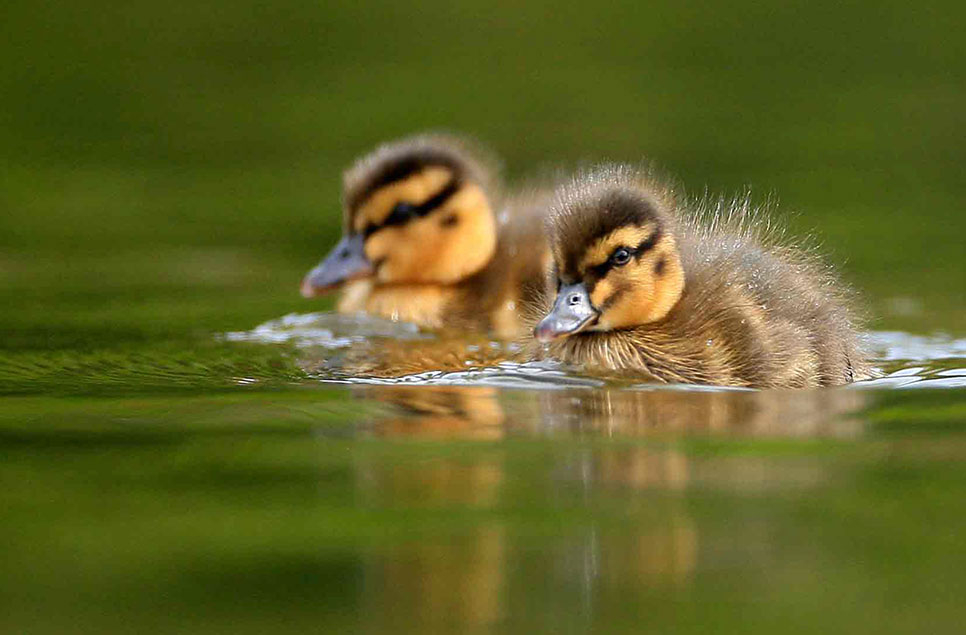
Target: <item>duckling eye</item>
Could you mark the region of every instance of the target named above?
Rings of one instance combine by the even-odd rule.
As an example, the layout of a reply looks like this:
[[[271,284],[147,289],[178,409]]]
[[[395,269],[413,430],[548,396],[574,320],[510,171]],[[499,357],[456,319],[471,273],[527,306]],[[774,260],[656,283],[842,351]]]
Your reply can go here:
[[[626,247],[619,247],[611,254],[610,261],[616,266],[622,266],[627,264],[631,258],[631,253]]]
[[[405,222],[411,218],[417,215],[417,208],[415,205],[405,202],[400,202],[395,205],[383,224],[386,225],[400,224]]]

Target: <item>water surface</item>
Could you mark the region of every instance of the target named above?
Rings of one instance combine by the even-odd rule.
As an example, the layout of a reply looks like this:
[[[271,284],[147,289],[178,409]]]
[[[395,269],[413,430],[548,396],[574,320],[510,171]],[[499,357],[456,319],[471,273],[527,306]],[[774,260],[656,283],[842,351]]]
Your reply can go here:
[[[198,632],[334,631],[461,632],[499,628],[517,631],[653,630],[658,632],[862,630],[951,632],[960,625],[966,516],[966,341],[942,335],[923,337],[894,332],[869,334],[883,377],[842,389],[773,392],[651,385],[594,378],[556,365],[512,362],[512,345],[441,339],[406,325],[323,314],[292,314],[248,331],[226,333],[188,349],[151,344],[134,350],[6,355],[0,369],[7,395],[0,406],[2,625],[11,632],[190,630]]]

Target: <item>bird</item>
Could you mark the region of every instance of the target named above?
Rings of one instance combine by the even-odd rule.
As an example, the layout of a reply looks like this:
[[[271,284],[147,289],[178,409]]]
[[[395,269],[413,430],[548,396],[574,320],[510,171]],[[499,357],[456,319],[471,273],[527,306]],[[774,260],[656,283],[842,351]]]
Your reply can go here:
[[[343,175],[343,237],[328,255],[304,277],[300,288],[304,297],[315,297],[339,288],[343,291],[336,307],[340,313],[363,312],[396,321],[412,322],[424,328],[485,331],[501,339],[515,338],[526,332],[525,320],[521,319],[544,292],[543,282],[550,259],[540,216],[550,193],[546,188],[524,188],[510,196],[503,196],[496,159],[476,142],[452,135],[429,133],[384,144],[357,160]]]
[[[807,242],[785,240],[785,231],[766,215],[767,210],[753,205],[749,194],[732,199],[704,197],[690,199],[678,193],[676,186],[651,165],[603,164],[579,172],[554,193],[546,219],[552,257],[544,317],[534,326],[535,359],[548,358],[601,371],[635,375],[654,382],[756,388],[801,388],[842,385],[871,376],[862,345],[853,293]]]

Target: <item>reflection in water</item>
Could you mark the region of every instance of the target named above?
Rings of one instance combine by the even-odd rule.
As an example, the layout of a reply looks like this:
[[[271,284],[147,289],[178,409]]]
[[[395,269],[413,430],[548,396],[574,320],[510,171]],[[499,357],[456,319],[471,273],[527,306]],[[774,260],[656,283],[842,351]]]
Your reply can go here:
[[[506,567],[505,536],[500,526],[475,528],[469,535],[427,538],[421,537],[397,545],[370,557],[365,567],[363,597],[364,605],[360,611],[361,620],[374,632],[394,632],[400,623],[445,627],[450,632],[466,632],[495,623],[503,617]]]
[[[646,390],[603,389],[591,391],[573,391],[563,398],[553,393],[541,395],[539,419],[529,424],[547,430],[565,430],[571,433],[590,432],[607,435],[634,436],[671,433],[721,433],[745,435],[792,436],[838,436],[855,434],[855,423],[841,417],[862,406],[865,398],[853,391],[706,391],[654,389]]]
[[[860,424],[847,416],[862,408],[867,401],[866,393],[847,389],[811,391],[756,391],[601,388],[592,389],[572,388],[558,390],[502,391],[490,386],[402,385],[361,385],[353,387],[354,396],[364,401],[379,402],[389,406],[388,411],[371,422],[377,435],[479,439],[497,439],[506,435],[527,436],[661,436],[677,433],[708,433],[750,436],[789,437],[851,437],[860,432]]]
[[[438,512],[422,531],[401,537],[389,545],[371,551],[365,562],[362,619],[368,631],[394,631],[400,621],[462,632],[497,622],[502,615],[507,562],[504,530],[502,524],[484,520],[458,530],[450,530],[450,516],[474,515],[498,507],[505,474],[500,458],[489,456],[460,459],[448,453],[441,456],[419,456],[388,461],[383,455],[356,461],[357,495],[361,506],[375,510],[392,509]],[[423,437],[433,439],[461,438],[483,440],[499,438],[503,433],[503,417],[492,389],[482,388],[456,391],[367,386],[356,391],[362,399],[376,399],[390,405],[394,411],[379,419],[372,432],[377,437]]]
[[[390,406],[389,412],[375,422],[375,435],[394,437],[414,436],[419,437],[438,438],[495,439],[503,436],[505,417],[503,409],[499,404],[497,389],[490,387],[465,387],[457,389],[444,387],[384,386],[363,386],[354,388],[354,395],[365,401],[376,401]]]
[[[378,346],[366,345],[352,346],[333,356],[326,351],[314,353],[308,350],[301,361],[302,368],[311,375],[325,379],[388,378],[412,377],[424,374],[434,377],[442,374],[462,371],[468,368],[489,367],[515,358],[514,345],[492,342],[484,338],[469,339],[465,336],[453,337],[438,337],[421,341],[404,341],[389,339],[378,342]]]
[[[794,581],[791,604],[798,606],[798,588],[814,584],[813,593],[825,592],[815,562],[840,556],[816,549],[813,528],[837,527],[832,509],[864,508],[870,489],[851,499],[857,487],[848,462],[795,453],[832,447],[868,447],[878,441],[866,433],[867,405],[882,393],[854,388],[966,386],[963,340],[878,333],[870,338],[883,378],[846,389],[770,392],[639,385],[630,380],[586,376],[577,369],[514,359],[514,346],[421,332],[398,324],[326,314],[288,317],[226,339],[294,342],[301,366],[314,380],[345,385],[358,402],[381,407],[352,432],[375,443],[355,444],[351,462],[353,505],[377,516],[376,531],[361,558],[360,622],[364,630],[398,630],[408,623],[418,630],[475,631],[496,625],[526,632],[592,630],[602,621],[639,623],[637,607],[671,607],[724,572],[741,571],[753,593],[773,593],[776,570]],[[896,472],[875,469],[888,501],[894,497]],[[890,506],[871,503],[866,534],[886,525],[876,516]],[[789,515],[788,500],[798,501],[798,515]],[[768,579],[754,580],[755,571],[769,571]],[[854,563],[852,542],[843,560]],[[831,491],[846,498],[816,498]]]
[[[468,452],[427,453],[423,443],[413,447],[413,455],[376,456],[358,460],[355,469],[358,499],[367,508],[433,511],[422,530],[370,551],[365,564],[364,620],[371,629],[393,628],[394,619],[436,628],[480,629],[500,622],[508,616],[532,613],[536,597],[548,608],[564,601],[573,611],[556,619],[550,612],[529,626],[571,630],[575,613],[589,624],[600,611],[599,602],[628,588],[669,592],[686,587],[697,569],[701,550],[699,530],[691,516],[683,493],[690,487],[707,485],[707,477],[695,472],[688,455],[668,438],[708,434],[762,437],[853,437],[862,429],[847,416],[863,407],[867,393],[846,390],[776,393],[763,392],[596,389],[503,392],[490,387],[408,386],[363,385],[352,388],[358,399],[381,402],[387,408],[371,420],[368,434],[383,439],[503,440],[500,445],[471,445]],[[515,462],[527,460],[502,449],[536,436],[589,442],[553,444],[529,470]],[[521,528],[529,510],[514,507],[521,501],[538,501],[560,516],[563,526]],[[755,472],[754,462],[746,459],[713,472],[733,485],[741,481],[771,481],[774,474]],[[601,445],[594,439],[639,438],[639,442]],[[527,597],[527,610],[513,608],[517,597]],[[802,474],[788,474],[791,485],[803,485]],[[824,476],[810,472],[803,482],[810,485]]]

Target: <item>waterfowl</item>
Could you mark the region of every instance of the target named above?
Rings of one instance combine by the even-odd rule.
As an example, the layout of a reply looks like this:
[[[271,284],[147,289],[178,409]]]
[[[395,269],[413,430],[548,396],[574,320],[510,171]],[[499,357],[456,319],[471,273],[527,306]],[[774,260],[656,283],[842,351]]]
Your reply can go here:
[[[340,287],[344,291],[336,308],[344,313],[361,311],[391,319],[412,322],[424,327],[486,330],[500,337],[518,337],[524,327],[520,310],[543,292],[544,269],[549,262],[539,211],[543,209],[536,190],[504,200],[500,191],[494,162],[484,151],[464,140],[440,135],[421,135],[381,146],[359,160],[343,174],[343,237],[320,264],[307,274],[302,283],[302,294],[310,298]]]
[[[552,306],[534,330],[534,337],[545,345],[541,354],[570,363],[640,375],[658,382],[704,384],[766,388],[794,388],[841,385],[869,376],[846,291],[829,268],[810,251],[782,243],[780,232],[770,228],[746,198],[733,201],[686,201],[650,170],[610,164],[581,174],[557,191],[547,219],[553,263],[550,278]]]

